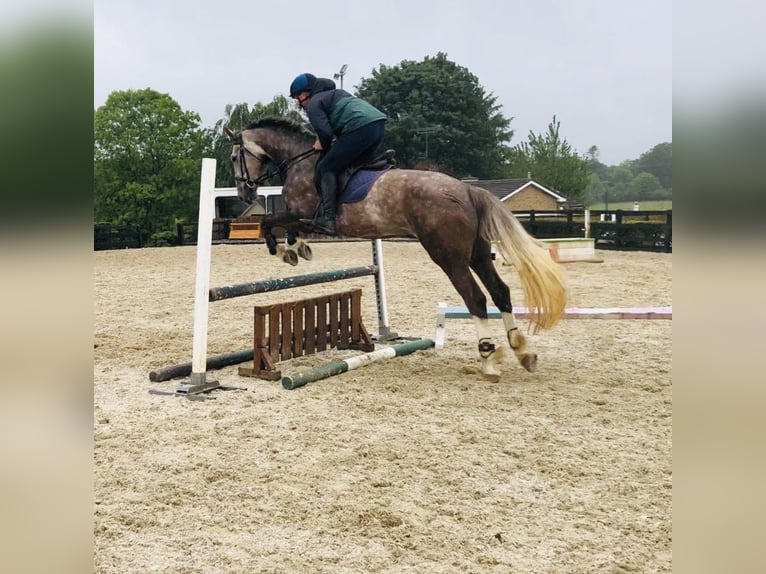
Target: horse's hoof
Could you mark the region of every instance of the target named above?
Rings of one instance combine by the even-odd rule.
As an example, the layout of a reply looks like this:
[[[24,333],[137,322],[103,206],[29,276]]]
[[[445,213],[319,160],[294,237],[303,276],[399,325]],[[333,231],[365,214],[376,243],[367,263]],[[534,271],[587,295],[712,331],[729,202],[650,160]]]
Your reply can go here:
[[[283,262],[287,263],[295,267],[298,263],[298,256],[294,250],[290,249],[286,249],[282,256]]]
[[[308,261],[311,261],[313,258],[313,253],[309,245],[305,243],[301,242],[297,248],[298,255]]]
[[[531,372],[535,372],[537,368],[537,354],[533,353],[526,353],[520,360],[521,364],[527,371]]]

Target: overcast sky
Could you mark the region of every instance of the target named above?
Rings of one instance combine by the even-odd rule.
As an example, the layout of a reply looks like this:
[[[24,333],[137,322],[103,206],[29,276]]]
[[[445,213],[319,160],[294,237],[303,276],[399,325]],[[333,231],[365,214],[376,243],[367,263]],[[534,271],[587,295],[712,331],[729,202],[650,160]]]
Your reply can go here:
[[[94,0],[94,108],[103,104],[111,91],[150,88],[170,95],[186,110],[200,113],[203,126],[210,126],[223,117],[226,104],[269,102],[276,94],[286,94],[293,76],[305,71],[329,78],[347,63],[344,87],[350,91],[382,64],[393,67],[403,60],[419,61],[440,51],[475,75],[486,92],[496,95],[504,116],[513,118],[514,145],[527,139],[529,131],[544,132],[555,113],[561,124],[561,133],[578,152],[585,153],[592,144],[599,147],[601,161],[610,165],[637,158],[658,143],[672,140],[672,13],[670,0],[617,1],[599,0],[460,0],[436,2],[409,0],[358,0],[221,2],[206,0]]]

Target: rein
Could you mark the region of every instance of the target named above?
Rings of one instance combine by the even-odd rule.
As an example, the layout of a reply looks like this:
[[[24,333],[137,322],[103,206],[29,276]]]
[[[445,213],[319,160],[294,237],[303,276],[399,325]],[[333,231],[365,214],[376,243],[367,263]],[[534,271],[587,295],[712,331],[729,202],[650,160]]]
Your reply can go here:
[[[246,148],[240,136],[239,141],[239,158],[240,172],[246,177],[235,177],[235,181],[242,181],[250,189],[254,189],[273,176],[278,175],[284,179],[286,173],[289,167],[318,152],[312,148],[280,162],[276,167],[260,176],[254,180],[250,178],[245,159],[245,153],[249,154],[261,162],[271,159],[267,156],[265,157],[254,153]]]

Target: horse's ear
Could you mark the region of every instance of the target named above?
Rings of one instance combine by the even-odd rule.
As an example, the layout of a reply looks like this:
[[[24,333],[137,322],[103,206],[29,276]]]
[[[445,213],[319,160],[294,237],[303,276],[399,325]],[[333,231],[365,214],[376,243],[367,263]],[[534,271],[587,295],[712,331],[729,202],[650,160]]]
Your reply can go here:
[[[226,126],[224,126],[223,131],[234,141],[238,140],[236,135],[231,129]]]

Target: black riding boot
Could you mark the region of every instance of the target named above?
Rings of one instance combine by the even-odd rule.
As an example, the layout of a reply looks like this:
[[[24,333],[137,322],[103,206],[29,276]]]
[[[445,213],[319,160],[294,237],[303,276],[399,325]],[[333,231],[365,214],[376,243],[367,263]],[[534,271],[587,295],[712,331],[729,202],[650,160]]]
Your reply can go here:
[[[322,178],[320,183],[322,188],[322,213],[314,219],[299,219],[303,223],[312,226],[315,230],[328,235],[335,235],[337,184],[337,176],[333,173],[325,173]]]

